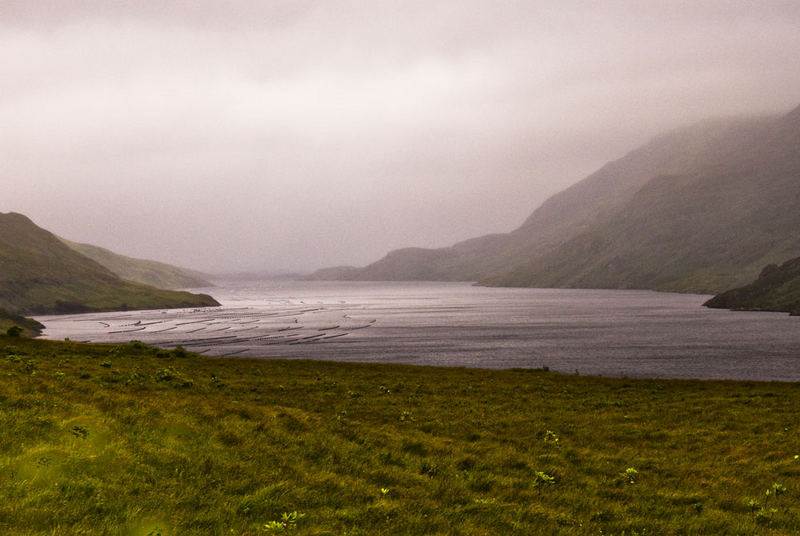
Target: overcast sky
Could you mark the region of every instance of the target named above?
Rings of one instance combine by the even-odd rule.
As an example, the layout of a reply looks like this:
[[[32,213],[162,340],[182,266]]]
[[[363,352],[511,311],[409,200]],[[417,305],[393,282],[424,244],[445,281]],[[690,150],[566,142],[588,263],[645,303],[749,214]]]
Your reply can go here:
[[[365,0],[215,1],[0,0],[0,212],[23,212],[41,226],[70,239],[99,245],[127,254],[210,271],[307,270],[338,264],[365,265],[395,248],[413,246],[439,247],[482,234],[513,230],[543,200],[664,130],[716,115],[786,112],[800,103],[800,1],[627,1]]]

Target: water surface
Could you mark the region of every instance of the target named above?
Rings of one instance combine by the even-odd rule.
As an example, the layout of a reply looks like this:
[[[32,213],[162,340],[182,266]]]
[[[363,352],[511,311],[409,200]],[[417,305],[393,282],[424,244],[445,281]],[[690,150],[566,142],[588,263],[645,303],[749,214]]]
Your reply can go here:
[[[800,381],[800,318],[778,313],[732,312],[701,307],[707,296],[642,291],[484,288],[463,283],[259,282],[221,282],[217,288],[200,290],[211,294],[224,305],[219,308],[164,310],[37,317],[47,326],[43,337],[99,342],[126,342],[134,339],[164,347],[180,346],[209,355],[294,358],[492,368],[541,367],[571,373],[637,377],[750,379]]]

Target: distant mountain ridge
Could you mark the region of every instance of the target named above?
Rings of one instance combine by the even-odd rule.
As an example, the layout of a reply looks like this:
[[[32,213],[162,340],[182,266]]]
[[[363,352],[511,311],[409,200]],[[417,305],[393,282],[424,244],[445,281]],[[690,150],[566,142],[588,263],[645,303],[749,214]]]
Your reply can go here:
[[[164,290],[122,279],[103,266],[72,249],[51,233],[37,226],[25,216],[14,213],[0,214],[0,309],[12,314],[50,314],[113,310],[215,306],[220,304],[208,295]]]
[[[783,116],[711,120],[663,134],[545,201],[518,229],[506,234],[483,236],[440,249],[408,248],[391,252],[379,261],[358,269],[350,267],[317,272],[309,276],[367,280],[408,280],[417,279],[477,281],[483,285],[594,288],[636,288],[703,293],[715,293],[748,282],[756,276],[763,265],[800,255],[800,178],[800,107]]]
[[[104,248],[88,244],[74,242],[61,238],[66,245],[105,267],[123,279],[133,281],[163,289],[176,289],[210,287],[214,285],[205,278],[205,274],[195,271],[170,265],[162,262],[134,258],[118,254]]]

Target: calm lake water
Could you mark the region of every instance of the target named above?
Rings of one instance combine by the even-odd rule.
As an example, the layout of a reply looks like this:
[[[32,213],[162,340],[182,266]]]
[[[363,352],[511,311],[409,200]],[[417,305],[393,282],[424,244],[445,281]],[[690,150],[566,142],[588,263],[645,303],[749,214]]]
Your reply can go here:
[[[707,296],[636,291],[484,288],[463,283],[251,282],[220,282],[218,288],[197,290],[212,294],[224,306],[215,308],[145,311],[37,317],[46,325],[45,338],[103,342],[141,341],[168,348],[179,346],[208,355],[292,358],[492,368],[543,367],[569,373],[635,377],[748,379],[800,381],[800,318],[777,313],[729,312],[701,307]]]

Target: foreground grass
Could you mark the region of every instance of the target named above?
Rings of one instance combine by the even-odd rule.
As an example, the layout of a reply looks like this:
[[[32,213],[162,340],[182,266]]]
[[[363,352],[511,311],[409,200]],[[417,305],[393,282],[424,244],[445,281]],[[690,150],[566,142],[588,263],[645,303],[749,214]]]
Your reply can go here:
[[[497,371],[290,361],[214,359],[157,350],[135,343],[115,347],[0,337],[0,534],[249,535],[289,532],[312,535],[449,534],[796,534],[800,528],[800,386],[786,383],[630,380],[560,375],[543,371]]]

